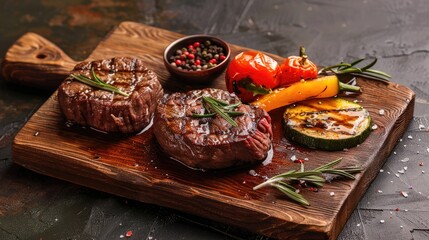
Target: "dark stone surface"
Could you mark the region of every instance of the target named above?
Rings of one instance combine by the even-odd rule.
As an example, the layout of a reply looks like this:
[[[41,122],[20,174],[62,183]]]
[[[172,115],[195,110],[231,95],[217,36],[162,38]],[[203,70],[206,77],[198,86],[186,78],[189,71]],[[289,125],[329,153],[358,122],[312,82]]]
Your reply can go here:
[[[84,0],[70,1],[38,0],[3,0],[0,4],[0,57],[3,58],[8,47],[23,34],[29,31],[36,32],[58,45],[75,60],[84,60],[101,39],[116,25],[122,21],[131,20],[187,34],[207,33],[218,36],[232,43],[285,56],[296,54],[299,45],[306,46],[307,52],[316,63],[324,65],[367,56],[380,58],[376,68],[393,74],[393,81],[409,87],[416,92],[415,116],[407,131],[375,180],[348,221],[339,239],[429,239],[429,159],[429,17],[429,4],[424,0],[407,1],[395,0],[326,1],[322,0],[296,1],[174,1],[165,0],[157,1]],[[214,222],[168,209],[131,201],[88,189],[34,173],[14,164],[11,154],[11,144],[13,137],[31,115],[52,93],[18,88],[0,79],[0,239],[118,239],[130,229],[133,233],[132,239],[261,239],[265,238]],[[400,191],[408,192],[408,198],[401,196]],[[406,167],[404,174],[397,172]]]

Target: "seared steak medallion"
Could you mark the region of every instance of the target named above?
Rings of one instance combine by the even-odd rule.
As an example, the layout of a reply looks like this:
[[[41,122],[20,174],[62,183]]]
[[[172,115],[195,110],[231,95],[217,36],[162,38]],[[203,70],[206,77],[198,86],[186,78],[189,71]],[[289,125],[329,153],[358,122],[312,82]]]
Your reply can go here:
[[[116,58],[86,62],[82,62],[75,66],[71,73],[75,75],[83,75],[92,79],[91,69],[94,69],[95,74],[104,82],[106,82],[118,88],[130,96],[126,96],[122,95],[90,86],[78,81],[71,76],[66,79],[60,86],[58,90],[58,98],[60,107],[67,120],[81,125],[88,126],[107,132],[113,132],[132,133],[140,131],[150,123],[158,102],[163,94],[163,90],[154,72],[146,68],[141,60],[136,58],[122,57]]]
[[[254,106],[242,104],[234,109],[245,114],[233,118],[238,126],[234,127],[222,117],[217,114],[211,117],[196,118],[194,114],[203,114],[207,112],[202,96],[208,96],[232,104],[239,102],[239,98],[235,95],[223,90],[208,88],[201,90],[195,90],[184,93],[174,93],[163,97],[156,111],[153,130],[157,140],[163,150],[173,158],[192,168],[216,169],[259,162],[265,159],[271,147],[272,133],[270,116],[264,110]]]

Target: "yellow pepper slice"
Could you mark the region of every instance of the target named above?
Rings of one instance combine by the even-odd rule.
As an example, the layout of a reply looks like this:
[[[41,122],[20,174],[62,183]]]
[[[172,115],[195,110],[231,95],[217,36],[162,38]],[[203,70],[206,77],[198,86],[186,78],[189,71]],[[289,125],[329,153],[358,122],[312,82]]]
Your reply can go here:
[[[291,104],[297,102],[309,99],[318,98],[324,98],[331,97],[335,96],[342,91],[349,91],[356,92],[360,91],[360,87],[347,84],[340,82],[336,75],[330,75],[321,77],[311,80],[303,80],[294,83],[284,88],[280,88],[260,97],[255,101],[250,104],[260,107],[268,112],[274,109]]]

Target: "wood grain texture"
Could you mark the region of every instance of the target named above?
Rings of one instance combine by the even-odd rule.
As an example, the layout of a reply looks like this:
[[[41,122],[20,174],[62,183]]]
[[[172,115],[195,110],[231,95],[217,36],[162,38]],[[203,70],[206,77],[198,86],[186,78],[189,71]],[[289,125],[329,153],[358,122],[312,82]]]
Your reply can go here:
[[[370,112],[374,123],[378,126],[363,144],[347,151],[331,152],[315,151],[299,147],[289,142],[282,136],[281,109],[272,112],[274,137],[273,146],[274,151],[272,163],[234,170],[206,172],[192,170],[170,159],[161,152],[152,134],[151,129],[139,135],[129,136],[99,133],[93,130],[77,126],[67,127],[58,106],[56,93],[35,113],[15,138],[13,146],[13,156],[16,163],[40,173],[113,194],[145,202],[173,208],[229,224],[272,237],[286,239],[335,239],[371,182],[412,119],[414,104],[414,93],[406,87],[392,83],[386,84],[358,78],[358,83],[365,92],[355,98]],[[224,88],[224,75],[219,76],[211,85],[189,85],[179,82],[167,72],[162,63],[162,52],[169,43],[182,35],[132,22],[124,22],[111,32],[98,46],[90,56],[89,60],[119,56],[140,56],[158,75],[166,92],[205,87]],[[312,204],[309,208],[305,208],[291,202],[275,191],[269,188],[252,191],[253,187],[262,182],[265,178],[300,166],[288,160],[294,155],[299,158],[309,158],[305,166],[309,169],[342,156],[344,165],[355,164],[362,165],[364,170],[355,181],[340,181],[329,184],[316,193],[304,190],[301,192]],[[232,45],[232,56],[246,48]],[[384,115],[378,115],[380,109],[386,110]],[[249,174],[249,170],[255,170],[256,176]],[[330,196],[330,192],[334,192],[335,196]],[[282,58],[271,55],[278,60]]]
[[[56,89],[69,73],[76,63],[58,47],[54,44],[46,39],[35,33],[27,33],[16,41],[7,52],[2,65],[2,76],[7,80],[23,86],[52,90]]]

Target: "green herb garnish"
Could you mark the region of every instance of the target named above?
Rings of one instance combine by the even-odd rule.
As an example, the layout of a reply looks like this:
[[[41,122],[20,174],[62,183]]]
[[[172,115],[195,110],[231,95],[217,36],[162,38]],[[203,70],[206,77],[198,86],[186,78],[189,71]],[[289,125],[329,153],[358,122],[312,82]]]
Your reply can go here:
[[[208,96],[202,96],[203,102],[205,109],[210,112],[209,113],[201,114],[192,114],[192,117],[199,118],[213,117],[217,115],[221,116],[223,118],[230,124],[235,127],[239,125],[231,118],[236,116],[240,116],[244,114],[243,112],[235,111],[231,110],[239,106],[241,103],[240,101],[233,104],[228,104],[228,103],[218,99]]]
[[[327,181],[323,174],[329,174],[344,177],[350,179],[356,179],[352,174],[358,173],[362,171],[361,167],[353,166],[355,167],[336,168],[332,168],[341,162],[341,158],[338,159],[333,161],[314,169],[309,171],[305,171],[303,163],[301,163],[301,167],[299,171],[295,170],[291,170],[287,172],[277,175],[258,185],[253,188],[255,190],[268,186],[274,187],[286,195],[286,196],[304,206],[309,206],[310,204],[302,195],[298,193],[296,188],[291,184],[296,183],[302,184],[303,183],[310,184],[317,188],[323,187],[323,184],[327,182]]]
[[[390,75],[384,72],[378,70],[372,69],[370,68],[372,67],[376,64],[377,60],[377,58],[376,58],[368,64],[362,67],[356,67],[357,65],[365,60],[365,58],[363,58],[355,61],[351,63],[342,63],[326,67],[323,68],[319,70],[319,74],[326,74],[324,75],[331,73],[338,75],[344,74],[348,74],[360,76],[369,78],[386,82],[388,82],[391,77]]]
[[[70,76],[75,79],[81,82],[90,86],[95,87],[100,89],[117,93],[126,97],[127,97],[130,95],[122,91],[118,88],[110,84],[104,82],[95,74],[94,69],[95,68],[91,68],[91,71],[92,79],[87,77],[88,76],[81,75],[77,75],[71,74]]]

